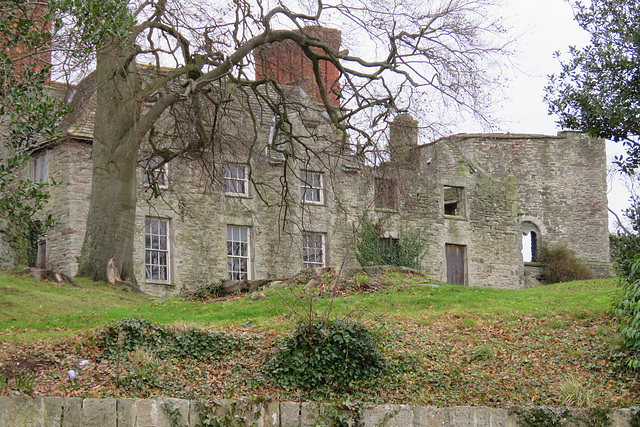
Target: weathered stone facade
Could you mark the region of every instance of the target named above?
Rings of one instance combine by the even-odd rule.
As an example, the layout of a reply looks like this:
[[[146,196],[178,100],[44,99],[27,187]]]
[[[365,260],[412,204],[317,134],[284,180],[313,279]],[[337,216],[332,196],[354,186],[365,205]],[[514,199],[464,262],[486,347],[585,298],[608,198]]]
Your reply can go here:
[[[520,288],[535,284],[535,265],[523,262],[523,233],[530,233],[532,254],[542,246],[564,245],[603,276],[609,274],[605,142],[572,132],[561,132],[556,136],[505,134],[459,134],[419,145],[417,122],[406,114],[398,115],[390,127],[389,158],[376,166],[337,141],[333,126],[317,107],[318,94],[300,74],[307,65],[299,61],[288,61],[302,65],[283,76],[293,141],[280,142],[274,132],[274,115],[263,103],[221,84],[211,88],[208,98],[219,97],[220,103],[203,107],[216,127],[215,143],[199,152],[173,159],[159,176],[160,197],[151,190],[145,166],[149,164],[149,153],[141,151],[134,255],[138,282],[144,291],[163,296],[224,278],[276,279],[295,274],[300,268],[327,265],[357,266],[353,248],[354,233],[365,213],[382,227],[385,237],[397,239],[400,228],[419,232],[428,245],[420,264],[436,280],[479,286]],[[47,175],[62,184],[53,187],[47,211],[61,221],[46,237],[46,265],[69,275],[76,274],[90,198],[95,79],[91,74],[80,83],[71,102],[74,112],[63,125],[68,135],[64,142],[36,151],[33,157],[46,155]],[[161,118],[154,131],[159,145],[173,143],[176,126]],[[269,75],[267,67],[285,52],[295,56],[290,46],[285,49],[263,48],[260,74]],[[328,88],[337,83],[336,71],[328,68],[323,73]],[[332,30],[328,32],[339,48],[340,32]]]
[[[521,254],[523,222],[532,224],[539,230],[538,245],[565,245],[606,276],[608,269],[604,143],[573,132],[562,132],[557,136],[496,134],[458,135],[408,149],[411,161],[391,161],[379,167],[366,166],[339,154],[292,165],[272,159],[265,150],[270,125],[265,122],[261,132],[262,144],[248,163],[255,186],[247,180],[247,194],[225,194],[223,175],[213,181],[191,162],[179,160],[169,162],[167,186],[160,198],[153,198],[149,189],[140,184],[135,247],[137,276],[143,290],[163,296],[228,276],[227,226],[246,227],[248,232],[249,277],[272,279],[292,275],[303,267],[302,242],[304,232],[320,233],[324,240],[324,265],[356,266],[351,244],[359,219],[367,210],[374,221],[380,221],[388,237],[396,237],[400,227],[420,231],[428,243],[421,267],[436,280],[447,281],[447,245],[456,245],[463,250],[463,281],[466,285],[511,288],[525,287],[525,265]],[[49,174],[62,184],[52,189],[51,211],[61,222],[47,237],[47,265],[72,276],[76,271],[90,195],[91,147],[90,143],[70,140],[47,150]],[[145,280],[145,221],[149,217],[168,221],[168,280]],[[320,173],[322,197],[320,202],[301,202],[300,170]],[[376,178],[381,176],[393,182],[395,206],[380,206],[376,199]],[[454,215],[445,213],[445,190],[454,187],[461,198],[457,211]],[[281,187],[265,185],[279,182],[285,172],[290,174],[287,217],[285,221]],[[245,154],[239,149],[234,155],[227,153],[226,162],[246,162]],[[320,132],[331,132],[329,125],[324,123],[315,128]],[[220,164],[218,170],[221,175],[224,167]],[[144,182],[141,169],[139,182]]]

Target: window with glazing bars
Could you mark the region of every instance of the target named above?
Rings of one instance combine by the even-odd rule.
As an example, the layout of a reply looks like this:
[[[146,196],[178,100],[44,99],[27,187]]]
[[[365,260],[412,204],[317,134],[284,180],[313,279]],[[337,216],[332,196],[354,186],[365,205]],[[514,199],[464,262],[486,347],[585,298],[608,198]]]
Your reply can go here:
[[[148,187],[156,185],[160,188],[168,188],[168,181],[167,177],[168,173],[168,163],[161,164],[164,159],[160,156],[154,156],[146,161],[143,177],[143,184]]]
[[[227,228],[227,275],[229,280],[246,280],[250,279],[250,259],[249,236],[249,227],[233,226],[229,225]]]
[[[225,164],[223,167],[225,191],[226,194],[231,195],[248,195],[248,181],[246,167],[245,165],[237,164]]]
[[[169,266],[170,252],[168,236],[169,226],[169,221],[165,219],[151,218],[146,218],[145,223],[145,278],[149,281],[153,281],[170,282],[170,270]]]
[[[301,197],[303,201],[314,203],[323,203],[322,174],[317,172],[302,171],[300,176],[301,180]]]
[[[318,233],[303,233],[302,250],[303,268],[325,267],[325,253],[324,234]]]

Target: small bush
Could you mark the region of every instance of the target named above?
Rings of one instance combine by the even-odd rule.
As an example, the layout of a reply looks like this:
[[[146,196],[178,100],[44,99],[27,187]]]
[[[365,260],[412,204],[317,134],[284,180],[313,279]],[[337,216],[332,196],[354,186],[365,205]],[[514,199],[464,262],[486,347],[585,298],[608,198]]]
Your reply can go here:
[[[356,237],[356,247],[355,254],[360,265],[364,267],[376,265],[388,265],[403,266],[420,270],[421,266],[420,259],[426,248],[426,240],[417,232],[413,232],[405,230],[401,226],[398,232],[398,239],[383,239],[382,223],[373,223],[369,217],[365,216],[360,226],[360,229]]]
[[[224,285],[222,281],[206,284],[202,284],[197,287],[193,294],[192,298],[201,301],[205,301],[214,298],[219,298]]]
[[[568,248],[559,246],[552,248],[541,248],[538,260],[546,265],[543,272],[543,281],[548,284],[566,282],[576,280],[588,280],[594,277],[593,271],[579,260],[573,254]]]
[[[621,235],[619,236],[611,234],[610,238],[611,254],[617,268],[621,275],[628,276],[631,271],[631,267],[634,261],[640,257],[640,236],[636,235]]]
[[[635,370],[640,370],[640,260],[636,260],[631,264],[629,274],[621,276],[621,283],[624,293],[622,297],[618,302],[614,311],[618,317],[618,321],[622,328],[620,335],[623,345],[628,349],[629,353],[627,356],[627,366]]]
[[[384,358],[378,348],[378,338],[359,323],[335,320],[326,322],[320,321],[304,321],[299,323],[293,333],[287,338],[279,352],[267,363],[267,372],[276,382],[285,387],[309,389],[326,386],[335,390],[346,390],[353,386],[355,382],[372,378],[382,372],[385,368]]]
[[[114,323],[106,327],[99,337],[98,345],[102,350],[105,357],[112,358],[141,349],[159,356],[168,357],[203,359],[228,353],[239,345],[238,338],[229,336],[221,333],[216,333],[191,327],[185,330],[174,330],[157,325],[144,318],[128,318]]]

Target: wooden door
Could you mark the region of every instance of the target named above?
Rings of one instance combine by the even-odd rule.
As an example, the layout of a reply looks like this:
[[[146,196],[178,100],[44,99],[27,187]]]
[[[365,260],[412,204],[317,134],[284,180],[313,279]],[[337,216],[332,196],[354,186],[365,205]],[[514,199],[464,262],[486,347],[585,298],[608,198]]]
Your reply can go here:
[[[446,254],[447,276],[447,282],[450,283],[465,285],[466,246],[450,244],[446,244]]]

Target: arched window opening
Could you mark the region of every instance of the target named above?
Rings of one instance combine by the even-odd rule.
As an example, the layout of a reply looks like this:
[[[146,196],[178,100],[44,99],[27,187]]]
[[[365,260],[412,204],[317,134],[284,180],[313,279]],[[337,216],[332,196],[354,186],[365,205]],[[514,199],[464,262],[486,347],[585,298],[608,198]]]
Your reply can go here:
[[[530,223],[524,223],[521,225],[522,233],[522,254],[524,262],[536,262],[537,260],[539,232],[536,226]]]

